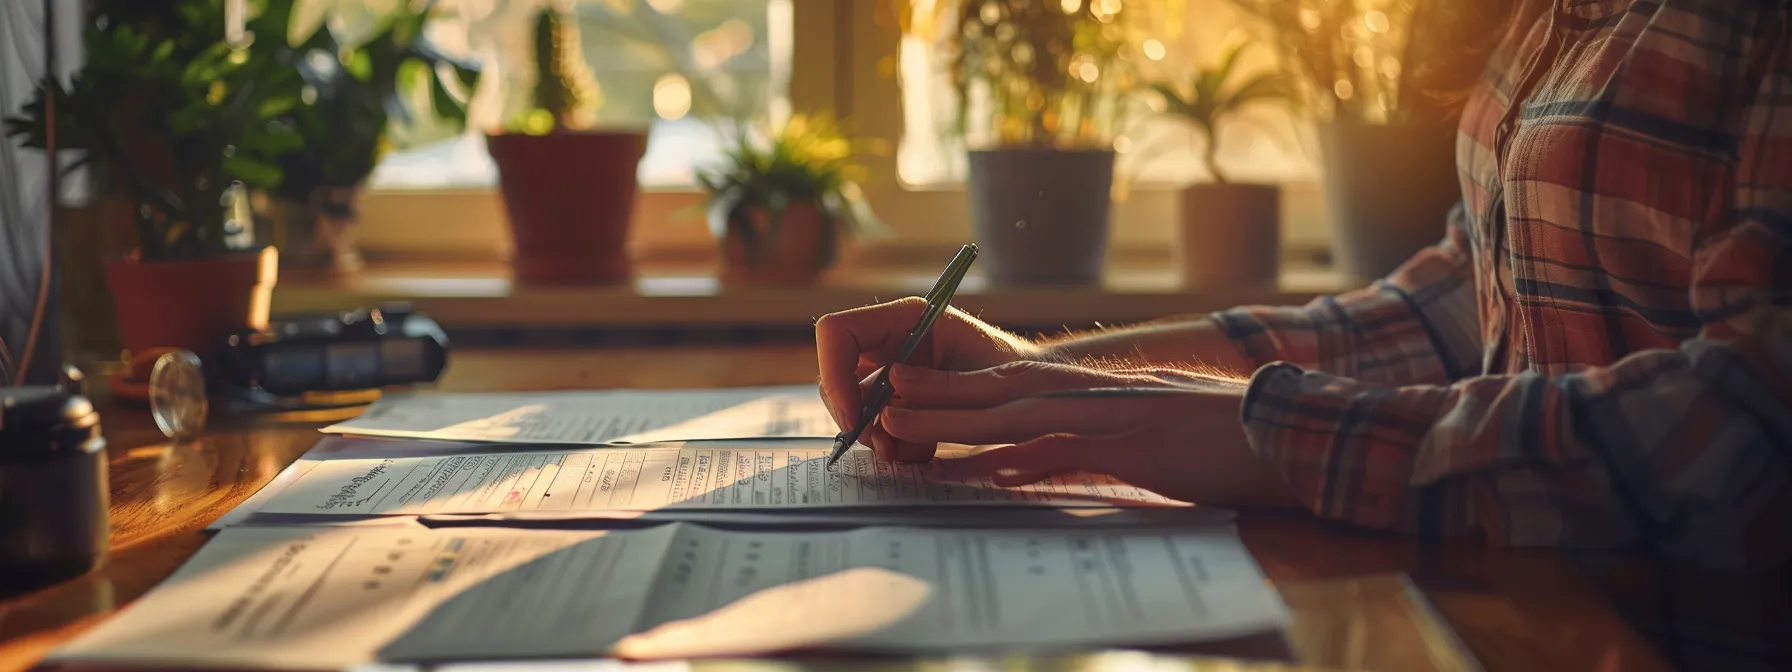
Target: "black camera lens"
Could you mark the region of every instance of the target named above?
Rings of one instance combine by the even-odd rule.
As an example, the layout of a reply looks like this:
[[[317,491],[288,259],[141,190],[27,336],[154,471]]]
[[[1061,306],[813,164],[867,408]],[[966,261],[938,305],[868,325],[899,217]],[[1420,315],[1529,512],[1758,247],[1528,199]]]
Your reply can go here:
[[[11,591],[33,587],[78,575],[92,568],[104,557],[109,542],[108,503],[105,444],[100,432],[98,413],[86,398],[55,387],[0,388],[0,589]]]

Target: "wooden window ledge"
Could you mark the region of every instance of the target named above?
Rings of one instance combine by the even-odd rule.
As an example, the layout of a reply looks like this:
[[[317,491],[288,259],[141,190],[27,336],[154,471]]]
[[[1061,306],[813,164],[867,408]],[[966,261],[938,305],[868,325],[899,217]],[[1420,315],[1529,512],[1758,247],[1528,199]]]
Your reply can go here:
[[[834,268],[814,287],[723,287],[715,278],[713,266],[664,264],[643,267],[631,284],[606,287],[517,287],[510,281],[508,265],[493,262],[425,263],[382,262],[347,277],[284,270],[274,297],[275,314],[330,312],[404,299],[445,326],[458,340],[469,334],[484,334],[476,340],[519,343],[516,333],[576,332],[589,337],[604,332],[645,332],[652,335],[637,340],[656,341],[676,331],[723,332],[758,329],[805,334],[816,318],[827,313],[925,292],[937,278],[938,268]],[[1205,289],[1182,289],[1175,268],[1160,264],[1113,268],[1099,288],[995,288],[974,273],[962,286],[953,305],[993,323],[1017,330],[1049,331],[1152,320],[1177,315],[1214,311],[1237,305],[1292,305],[1350,288],[1348,282],[1323,268],[1288,268],[1278,283]]]

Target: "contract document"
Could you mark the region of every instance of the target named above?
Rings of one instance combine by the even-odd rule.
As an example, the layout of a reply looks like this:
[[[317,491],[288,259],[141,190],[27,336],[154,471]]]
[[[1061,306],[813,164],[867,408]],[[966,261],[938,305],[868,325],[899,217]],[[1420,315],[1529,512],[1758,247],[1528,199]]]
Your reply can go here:
[[[380,399],[358,418],[324,428],[327,433],[456,441],[599,445],[719,439],[788,438],[831,438],[839,431],[813,386],[678,390],[594,390],[517,393],[450,394],[440,393],[400,394]]]
[[[895,652],[1046,650],[1104,645],[1143,646],[1232,638],[1274,630],[1286,624],[1287,610],[1231,531],[952,531],[882,528],[823,533],[724,532],[681,523],[643,530],[591,532],[373,527],[233,528],[222,532],[167,581],[99,627],[51,655],[50,663],[272,668],[336,668],[369,663],[600,657],[655,659],[753,655],[792,650]]]
[[[877,460],[866,450],[853,451],[830,471],[825,465],[829,444],[826,440],[792,441],[786,440],[654,445],[649,447],[607,448],[325,460],[297,466],[297,476],[280,480],[279,491],[260,501],[257,513],[349,516],[494,513],[501,512],[653,511],[672,509],[804,509],[854,507],[982,506],[1089,507],[1186,505],[1100,475],[1068,474],[1023,487],[1001,488],[983,480],[953,480],[944,476],[941,463],[891,463]]]

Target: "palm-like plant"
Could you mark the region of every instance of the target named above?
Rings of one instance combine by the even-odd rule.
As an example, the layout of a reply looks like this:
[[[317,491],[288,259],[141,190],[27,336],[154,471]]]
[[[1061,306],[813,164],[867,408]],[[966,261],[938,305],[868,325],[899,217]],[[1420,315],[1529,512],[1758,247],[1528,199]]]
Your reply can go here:
[[[1205,140],[1204,161],[1215,182],[1224,184],[1229,182],[1217,162],[1221,125],[1233,114],[1251,104],[1260,103],[1292,104],[1297,100],[1293,85],[1287,76],[1279,72],[1261,73],[1236,85],[1232,83],[1240,72],[1239,60],[1249,43],[1240,42],[1228,49],[1215,66],[1199,69],[1187,86],[1180,87],[1170,82],[1155,83],[1151,86],[1164,100],[1166,111],[1187,121]]]
[[[784,124],[767,132],[754,133],[746,128],[738,129],[720,167],[699,171],[697,178],[710,194],[709,219],[713,233],[720,239],[732,232],[744,242],[749,267],[755,264],[762,250],[769,247],[779,234],[785,210],[796,203],[813,203],[823,217],[823,250],[831,255],[839,227],[860,235],[878,229],[879,223],[857,186],[864,170],[854,161],[851,143],[827,115],[794,115]],[[765,231],[758,230],[753,216],[755,209],[766,213]],[[832,258],[819,260],[825,267]]]

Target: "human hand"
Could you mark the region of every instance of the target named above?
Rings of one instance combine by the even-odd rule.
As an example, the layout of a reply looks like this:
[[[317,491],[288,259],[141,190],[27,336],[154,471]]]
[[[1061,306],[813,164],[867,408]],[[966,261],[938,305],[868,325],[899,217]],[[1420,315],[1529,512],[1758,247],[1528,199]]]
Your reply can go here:
[[[815,323],[822,399],[842,431],[856,425],[860,419],[866,382],[878,371],[895,360],[910,331],[916,326],[926,308],[926,301],[913,297],[827,315]],[[951,307],[931,326],[908,363],[933,370],[960,371],[984,369],[1037,356],[1038,348],[1026,340],[994,327]],[[934,446],[904,445],[875,424],[861,436],[861,442],[873,447],[881,455],[931,455]]]
[[[958,372],[899,366],[891,370],[895,399],[880,418],[881,427],[902,446],[923,446],[927,449],[878,450],[880,459],[928,460],[938,442],[980,446],[970,456],[941,460],[945,473],[958,478],[987,478],[1000,487],[1030,484],[1059,473],[1082,472],[1105,474],[1176,500],[1219,504],[1287,504],[1293,501],[1276,470],[1259,460],[1248,444],[1238,415],[1245,387],[1242,382],[1208,377],[1172,369],[1101,370],[1071,365],[1018,361],[976,371]],[[1164,388],[1176,394],[1111,398],[1043,398],[1045,393],[1107,387]]]

